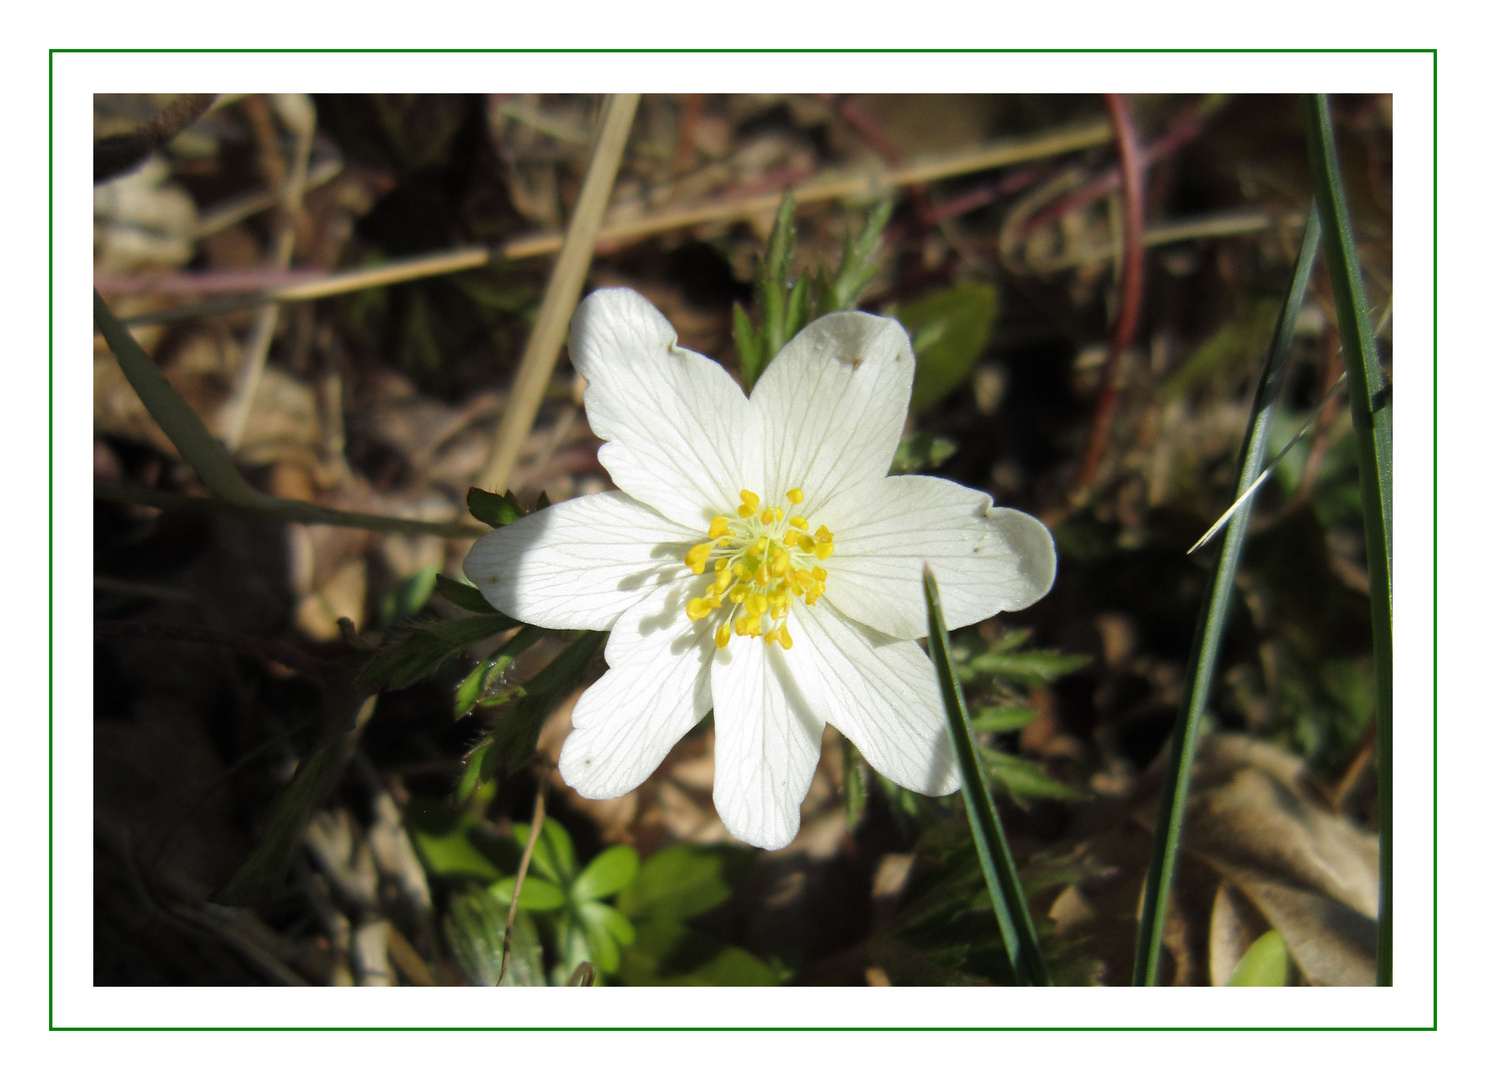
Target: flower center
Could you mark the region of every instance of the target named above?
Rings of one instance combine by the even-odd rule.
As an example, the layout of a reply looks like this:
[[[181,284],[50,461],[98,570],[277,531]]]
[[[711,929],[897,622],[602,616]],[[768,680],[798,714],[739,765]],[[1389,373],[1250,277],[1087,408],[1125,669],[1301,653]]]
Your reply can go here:
[[[794,600],[800,596],[810,606],[825,592],[827,572],[821,564],[834,552],[832,533],[822,525],[811,534],[808,520],[778,507],[760,508],[759,495],[743,489],[736,516],[716,515],[709,527],[710,540],[694,546],[683,560],[696,576],[706,573],[710,559],[714,579],[704,594],[689,601],[685,610],[692,621],[699,621],[726,607],[715,634],[717,647],[726,647],[733,632],[790,648],[792,644],[786,621]],[[804,501],[803,491],[796,487],[785,494],[792,509]]]

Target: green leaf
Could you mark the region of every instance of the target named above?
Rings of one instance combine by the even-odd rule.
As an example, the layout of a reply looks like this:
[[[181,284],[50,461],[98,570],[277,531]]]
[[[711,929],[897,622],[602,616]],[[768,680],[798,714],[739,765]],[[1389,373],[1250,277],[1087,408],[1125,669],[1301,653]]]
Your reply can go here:
[[[1031,798],[1049,798],[1075,800],[1087,798],[1086,794],[1059,782],[1047,775],[1041,766],[1021,758],[985,747],[980,747],[980,753],[992,784],[1019,802]]]
[[[440,574],[435,577],[435,587],[438,593],[450,602],[463,609],[478,614],[496,614],[495,610],[477,589],[472,585],[449,578]]]
[[[919,432],[902,440],[895,453],[890,472],[897,474],[919,472],[926,468],[936,468],[950,458],[959,449],[953,440],[923,432]]]
[[[494,860],[495,850],[494,839],[486,834],[482,817],[476,813],[456,811],[445,802],[419,798],[411,801],[406,816],[407,826],[415,848],[430,875],[443,878],[466,878],[488,885],[504,876]]]
[[[567,906],[568,899],[562,888],[553,882],[529,873],[523,882],[517,910],[540,912],[560,910]],[[508,876],[498,880],[490,887],[491,895],[499,902],[509,907],[515,894],[515,876]]]
[[[959,667],[959,674],[967,682],[992,677],[1001,678],[1025,684],[1039,684],[1052,681],[1060,676],[1077,670],[1089,663],[1090,657],[1081,655],[1067,655],[1049,651],[1028,651],[1026,652],[1004,653],[989,652],[978,655]]]
[[[901,305],[897,316],[911,336],[916,357],[916,369],[909,410],[917,411],[942,399],[967,377],[988,343],[998,304],[998,294],[991,285],[967,282]]]
[[[1177,862],[1178,845],[1197,744],[1216,668],[1253,500],[1240,504],[1226,527],[1218,560],[1211,570],[1203,597],[1184,680],[1183,693],[1154,824],[1152,851],[1145,882],[1132,977],[1134,986],[1154,986],[1162,946],[1163,928]],[[1271,422],[1276,409],[1291,338],[1308,286],[1319,242],[1319,219],[1314,209],[1309,217],[1292,272],[1287,299],[1274,330],[1269,352],[1256,390],[1239,456],[1239,467],[1233,490],[1234,500],[1251,485],[1263,467]]]
[[[533,850],[532,865],[551,880],[570,888],[577,874],[576,854],[571,838],[560,822],[548,816],[544,821],[541,831]],[[527,823],[517,823],[512,826],[512,834],[518,844],[524,849],[530,836],[531,826]]]
[[[445,622],[434,622],[406,627],[394,632],[363,669],[357,683],[370,693],[384,689],[403,689],[438,670],[444,662],[468,646],[520,625],[517,621],[499,613]]]
[[[1038,714],[1036,709],[1014,706],[989,706],[978,709],[970,718],[970,726],[978,732],[993,733],[1005,733],[1020,730],[1037,718]]]
[[[1384,380],[1371,323],[1326,96],[1314,93],[1303,100],[1308,154],[1346,366],[1352,423],[1359,443],[1360,482],[1377,691],[1377,812],[1380,844],[1377,984],[1392,985],[1393,921],[1393,750],[1392,491],[1392,388]]]
[[[592,901],[579,905],[577,912],[593,952],[596,966],[605,973],[612,974],[618,971],[620,966],[620,946],[633,944],[636,936],[635,928],[623,915],[608,905]]]
[[[467,493],[467,505],[473,517],[493,528],[498,528],[523,518],[526,514],[511,493],[495,494],[472,486]]]
[[[883,231],[891,217],[893,205],[891,200],[884,200],[875,207],[861,232],[854,237],[848,237],[841,264],[828,290],[820,290],[821,313],[854,310],[861,295],[877,272],[877,253]]]
[[[510,905],[497,901],[485,888],[461,892],[452,899],[443,923],[445,937],[455,958],[472,982],[481,986],[495,986],[500,974],[504,933]],[[541,943],[535,924],[530,916],[519,908],[512,929],[511,947],[504,986],[546,986]]]
[[[612,895],[626,887],[635,877],[640,865],[638,853],[632,847],[620,845],[604,849],[580,874],[570,890],[574,901],[580,903]]]
[[[1289,981],[1289,954],[1282,936],[1275,930],[1270,930],[1255,940],[1237,964],[1228,982],[1227,986],[1286,986]]]
[[[651,921],[635,925],[635,944],[624,950],[618,974],[623,983],[633,986],[654,985],[685,986],[776,986],[779,981],[778,975],[768,964],[742,949],[722,943],[671,921]]]
[[[961,792],[987,888],[1007,952],[1019,985],[1050,985],[1049,972],[990,790],[984,766],[968,726],[963,695],[950,659],[950,646],[934,575],[925,564],[923,578],[929,630],[928,640],[930,658],[936,672],[962,782]]]
[[[380,625],[387,626],[414,617],[422,611],[433,592],[438,575],[435,565],[429,564],[419,568],[416,572],[400,583],[384,597],[379,609]]]
[[[741,371],[745,387],[752,387],[763,367],[764,360],[763,356],[764,342],[761,334],[755,330],[745,309],[740,303],[734,302],[733,319],[734,336]]]
[[[520,631],[487,657],[460,683],[455,695],[454,714],[456,718],[462,717],[472,710],[476,704],[486,705],[497,699],[485,696],[491,682],[499,677],[519,655],[547,635],[549,631],[542,627],[524,626]],[[518,688],[510,688],[513,694]]]
[[[564,651],[520,688],[520,698],[508,713],[498,721],[493,730],[470,752],[460,784],[461,790],[478,786],[468,778],[472,769],[482,782],[494,777],[500,770],[518,766],[531,756],[543,724],[557,703],[573,691],[578,680],[594,656],[601,652],[607,635],[599,632],[585,631],[577,635]]]
[[[753,851],[730,845],[680,845],[663,849],[643,863],[633,879],[622,891],[617,902],[618,909],[637,922],[663,920],[679,922],[708,910],[727,900],[747,877],[754,858]]]

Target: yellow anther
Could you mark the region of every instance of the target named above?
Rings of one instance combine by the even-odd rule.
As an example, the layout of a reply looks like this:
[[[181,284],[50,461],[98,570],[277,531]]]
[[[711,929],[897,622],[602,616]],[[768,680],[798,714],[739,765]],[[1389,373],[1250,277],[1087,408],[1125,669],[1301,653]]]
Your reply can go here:
[[[835,549],[832,540],[825,540],[816,544],[814,553],[817,559],[824,560],[829,558]]]
[[[768,606],[765,598],[757,592],[750,592],[745,598],[743,602],[745,609],[750,616],[756,617],[762,615]]]
[[[759,495],[745,489],[740,492],[741,503],[738,508],[739,516],[745,518],[750,517],[757,511],[759,503]]]
[[[787,650],[791,648],[793,643],[791,637],[785,624],[781,623],[777,628],[778,640],[782,647]]]
[[[716,540],[726,536],[732,536],[731,532],[728,526],[728,519],[723,515],[717,515],[712,520],[709,526],[708,534],[711,539]]]
[[[785,616],[787,609],[785,605],[780,604],[774,606],[769,609],[771,618],[776,621],[780,620]]]
[[[802,534],[792,529],[785,533],[782,542],[786,547],[794,547]]]
[[[767,585],[770,579],[767,566],[761,564],[752,579],[754,585],[760,587]]]
[[[731,636],[731,628],[728,623],[724,622],[717,628],[715,639],[716,644],[719,649],[727,646]]]
[[[787,500],[792,504],[797,505],[803,502],[804,494],[800,488],[792,488],[786,494]]]
[[[696,621],[705,617],[712,609],[708,597],[698,597],[689,601],[686,605],[686,614],[691,621]]]
[[[833,534],[824,526],[820,526],[815,533],[815,539],[820,542],[830,542],[833,538]]]
[[[786,549],[782,548],[775,552],[770,564],[770,569],[776,576],[783,575],[790,565],[790,557],[789,553]]]
[[[780,636],[779,630],[777,627],[764,634],[765,643],[772,644],[778,641]]]
[[[767,525],[773,524],[783,519],[783,511],[777,507],[769,507],[764,510],[760,516],[760,520],[762,524]]]
[[[748,549],[748,554],[755,556],[762,556],[766,551],[770,540],[766,537],[761,537]]]
[[[817,582],[824,583],[827,577],[828,572],[822,567],[816,566],[811,571],[811,575]]]
[[[745,584],[741,583],[733,587],[727,598],[734,604],[742,603],[744,599],[748,594],[748,590]]]
[[[686,556],[684,562],[696,575],[700,575],[704,572],[706,563],[711,553],[713,545],[709,542],[703,542],[692,547]]]
[[[801,533],[797,536],[796,545],[803,553],[810,554],[816,546],[816,541],[812,539],[809,535]]]
[[[799,515],[789,518],[789,523],[793,528],[804,532],[808,531],[809,524],[807,519]]]
[[[733,574],[730,568],[726,565],[720,565],[716,571],[716,578],[709,591],[716,590],[716,594],[719,595],[726,592],[733,578]]]

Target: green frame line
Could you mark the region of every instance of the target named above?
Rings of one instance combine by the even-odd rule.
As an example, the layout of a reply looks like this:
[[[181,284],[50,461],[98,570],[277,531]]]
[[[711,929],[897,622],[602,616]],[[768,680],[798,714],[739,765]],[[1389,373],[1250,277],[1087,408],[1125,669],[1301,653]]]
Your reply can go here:
[[[46,834],[46,959],[46,1020],[50,1031],[1438,1031],[1440,1016],[1440,726],[1438,632],[1440,625],[1440,574],[1438,541],[1440,493],[1438,485],[1440,374],[1438,274],[1440,264],[1440,50],[1424,48],[1129,48],[890,49],[680,48],[622,49],[615,48],[401,49],[396,48],[308,49],[274,48],[135,49],[49,48],[46,74],[48,133],[46,140],[48,279],[47,291],[48,339],[46,477],[48,481],[48,641],[45,646],[48,695]],[[55,413],[56,163],[55,56],[88,53],[163,55],[170,53],[302,53],[307,56],[340,53],[513,53],[519,55],[711,55],[716,52],[761,55],[888,55],[993,55],[999,53],[1038,55],[1389,55],[1431,55],[1431,196],[1433,291],[1433,385],[1431,389],[1431,554],[1433,561],[1431,678],[1434,692],[1431,797],[1433,804],[1433,975],[1431,1024],[1426,1027],[1230,1027],[1203,1024],[1190,1027],[469,1027],[173,1027],[105,1027],[55,1024],[56,791],[55,786],[55,548],[56,530]]]

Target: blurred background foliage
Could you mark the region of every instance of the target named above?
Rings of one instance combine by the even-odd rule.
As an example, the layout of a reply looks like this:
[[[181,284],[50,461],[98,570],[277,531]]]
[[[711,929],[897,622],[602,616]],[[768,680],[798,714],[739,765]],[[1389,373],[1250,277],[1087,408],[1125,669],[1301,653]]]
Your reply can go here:
[[[636,793],[600,804],[581,800],[552,771],[576,688],[601,672],[597,635],[509,634],[458,581],[466,541],[216,516],[98,499],[95,514],[95,980],[100,984],[494,984],[516,873],[540,791],[547,815],[512,926],[506,984],[965,984],[1010,981],[958,799],[927,800],[876,778],[832,730],[793,846],[764,854],[732,842],[711,809],[711,723],[704,721]],[[1076,484],[1118,298],[1121,212],[1117,154],[1109,139],[846,198],[808,199],[815,186],[1101,124],[1105,103],[1093,97],[681,95],[643,98],[611,202],[610,225],[655,224],[601,243],[587,285],[637,287],[668,315],[684,344],[748,373],[747,328],[765,325],[774,204],[759,197],[793,188],[799,197],[784,275],[826,309],[849,242],[858,305],[902,320],[919,355],[911,418],[894,468],[947,476],[1039,516],[1055,531],[1061,568],[1052,594],[1033,608],[954,635],[954,657],[1057,982],[1127,983],[1162,747],[1173,724],[1210,550],[1185,551],[1226,508],[1240,437],[1311,196],[1298,101],[1281,97],[1135,97],[1128,102],[1146,153],[1144,288],[1136,337],[1114,371],[1119,403],[1088,488]],[[484,461],[551,262],[535,249],[562,230],[582,178],[601,103],[589,95],[96,97],[95,129],[112,177],[95,187],[95,284],[195,410],[224,438],[247,400],[236,459],[264,491],[348,510],[455,520]],[[1377,867],[1371,758],[1374,700],[1354,437],[1342,399],[1328,402],[1259,496],[1197,777],[1160,982],[1370,982]],[[1385,366],[1391,339],[1391,100],[1340,96],[1331,103]],[[572,370],[561,364],[523,449],[507,504],[474,508],[481,519],[608,488]],[[100,482],[203,495],[98,341],[95,347],[95,473]],[[476,246],[492,252],[482,266],[281,306],[250,393],[255,307],[220,310],[222,297]],[[330,734],[341,741],[280,882],[248,904],[213,904],[264,837],[274,796]],[[1298,328],[1275,446],[1305,425],[1342,370],[1329,289],[1318,279]],[[362,666],[375,648],[375,702],[349,735],[327,731],[318,664]],[[696,206],[709,211],[682,227],[667,218]]]

